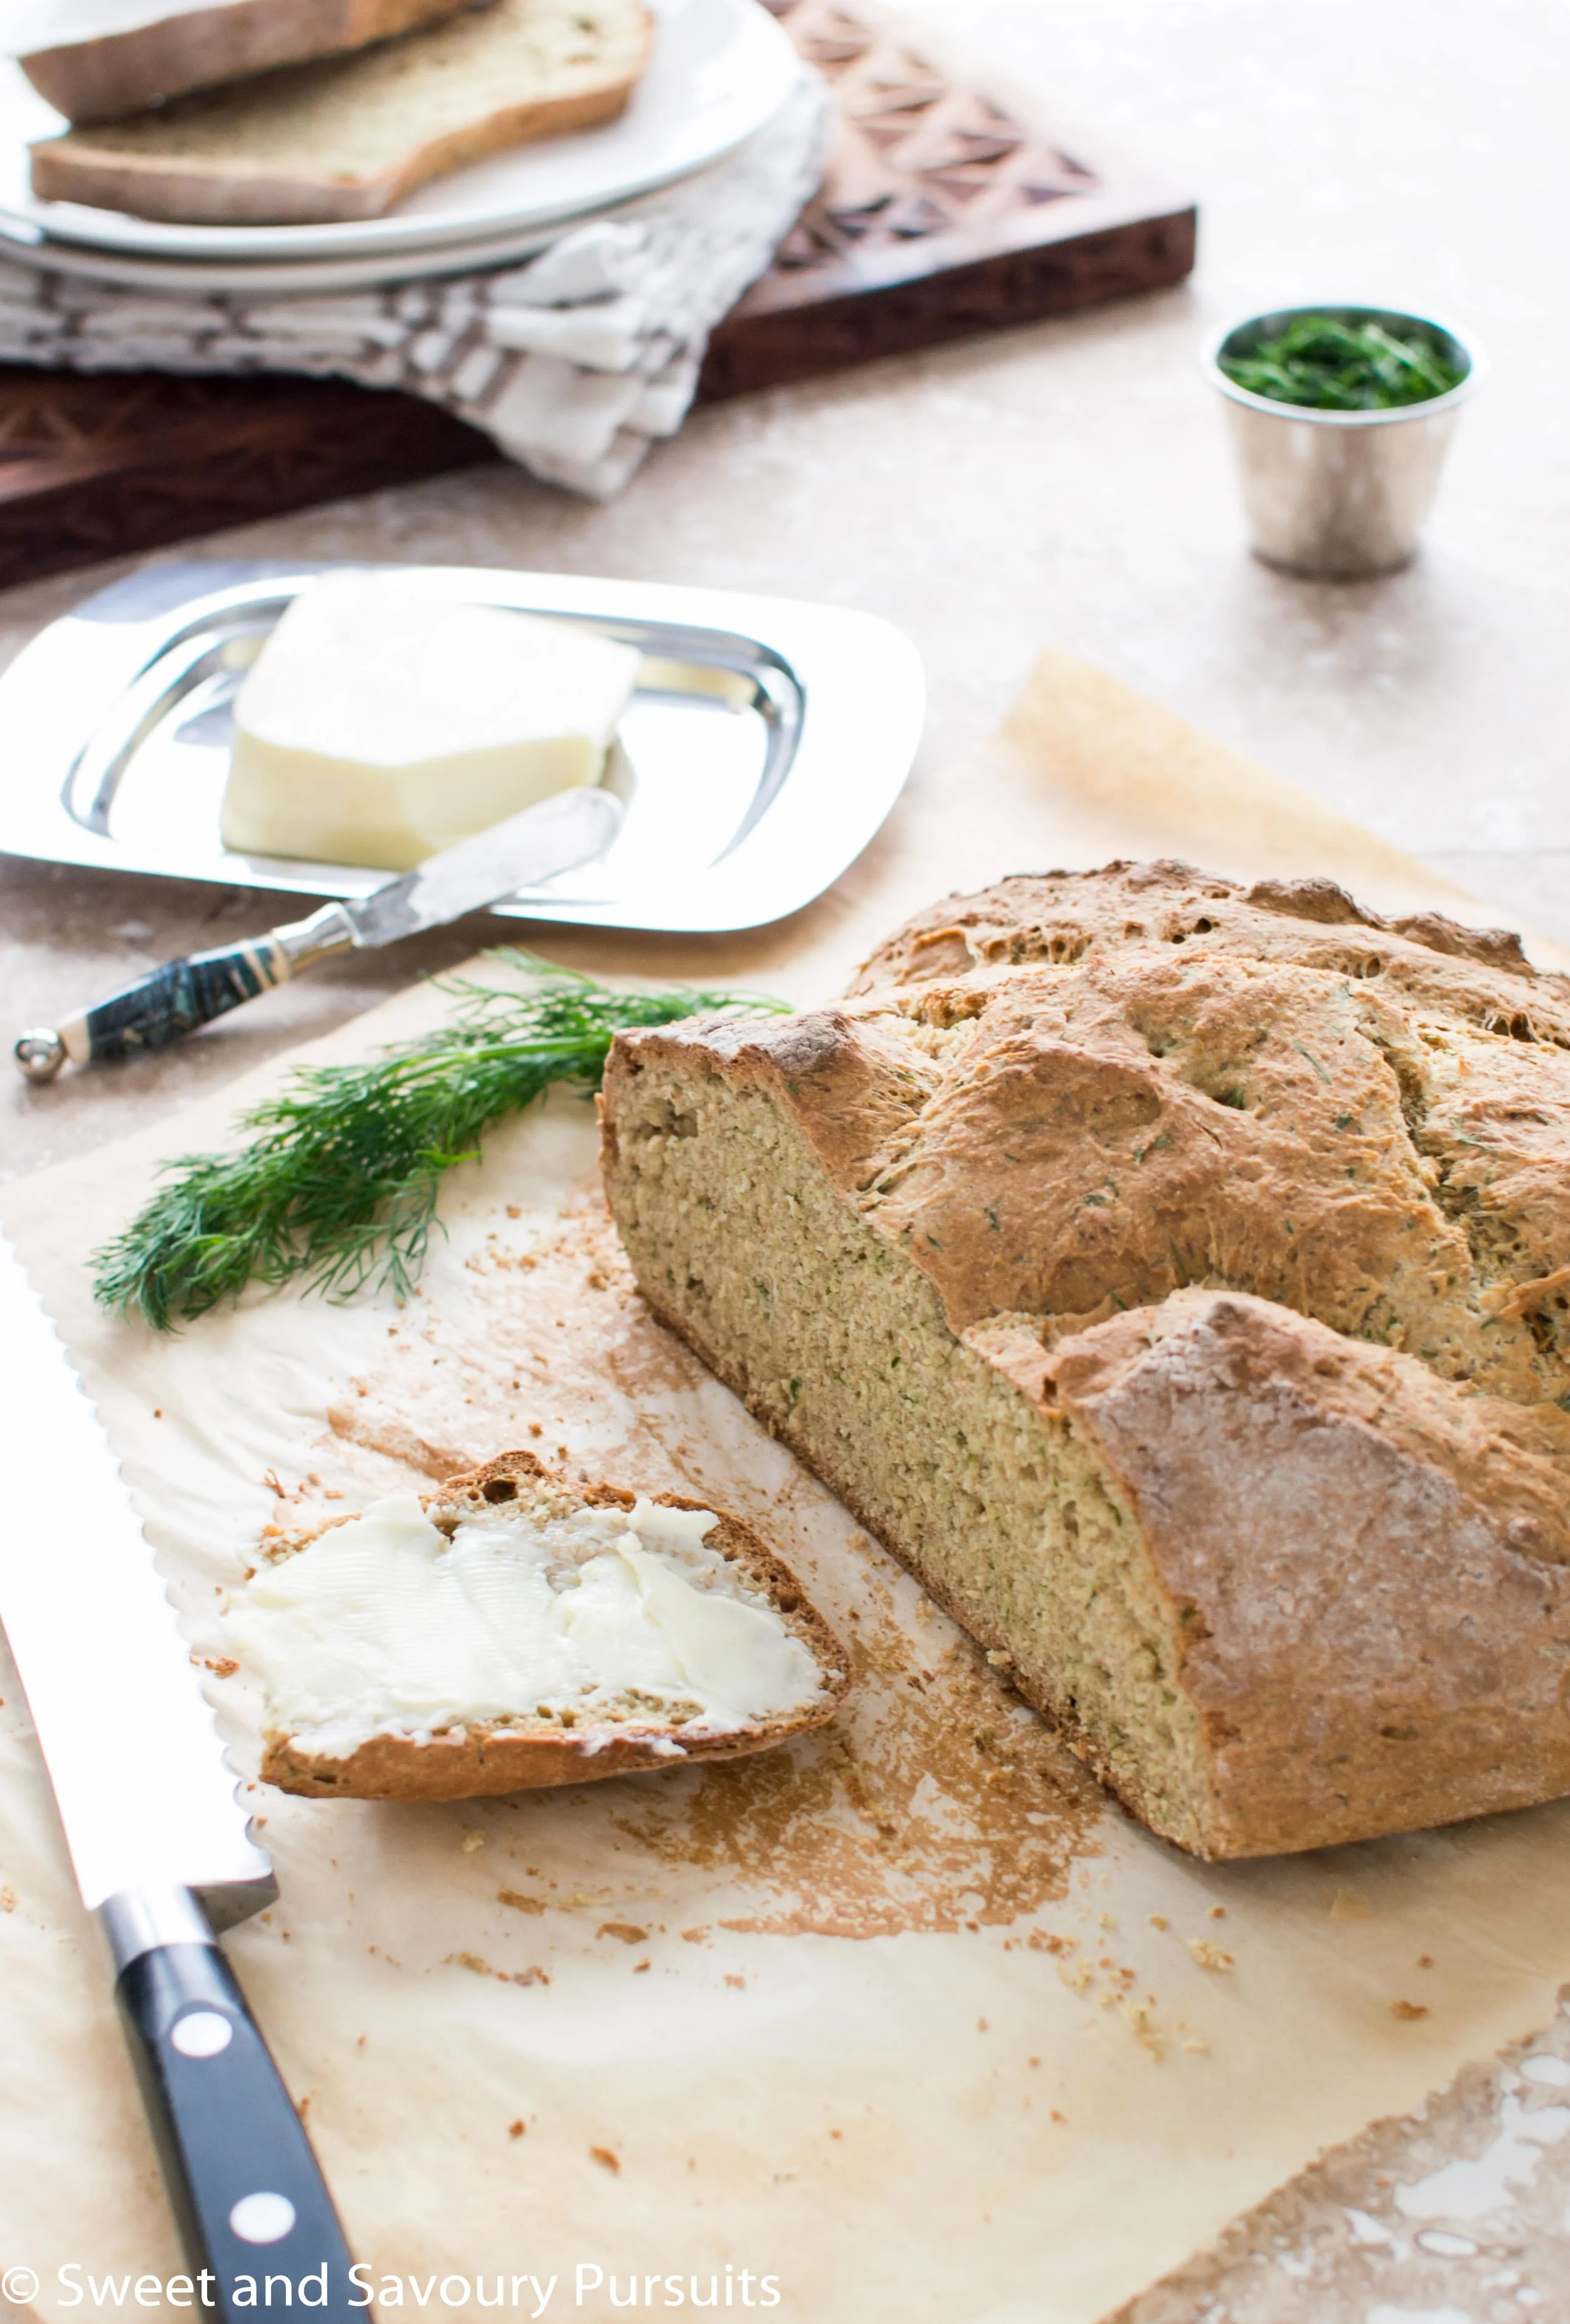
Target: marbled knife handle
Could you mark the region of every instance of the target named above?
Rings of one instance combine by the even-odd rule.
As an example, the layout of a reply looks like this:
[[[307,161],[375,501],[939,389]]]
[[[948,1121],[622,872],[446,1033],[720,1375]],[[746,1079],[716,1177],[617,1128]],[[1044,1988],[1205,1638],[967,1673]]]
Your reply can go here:
[[[291,969],[275,940],[266,936],[244,944],[202,952],[167,963],[58,1030],[69,1057],[85,1062],[115,1059],[137,1051],[158,1049],[288,980]]]
[[[50,1081],[68,1059],[78,1065],[119,1058],[160,1048],[282,983],[317,960],[354,943],[354,929],[344,908],[335,902],[309,918],[237,945],[216,948],[167,963],[94,1008],[54,1028],[25,1031],[14,1044],[14,1056],[23,1075],[36,1082]]]

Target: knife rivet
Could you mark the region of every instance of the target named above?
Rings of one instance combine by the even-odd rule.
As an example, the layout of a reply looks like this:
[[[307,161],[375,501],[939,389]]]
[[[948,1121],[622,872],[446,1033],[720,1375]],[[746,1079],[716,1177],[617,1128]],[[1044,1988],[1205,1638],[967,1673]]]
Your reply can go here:
[[[170,2036],[172,2045],[180,2054],[192,2059],[204,2059],[217,2055],[228,2046],[233,2038],[233,2028],[230,2019],[217,2012],[201,2008],[186,2012],[174,2024]]]
[[[290,2233],[297,2219],[294,2207],[288,2198],[275,2192],[258,2190],[241,2199],[230,2210],[228,2224],[236,2236],[245,2242],[261,2245],[278,2242]]]

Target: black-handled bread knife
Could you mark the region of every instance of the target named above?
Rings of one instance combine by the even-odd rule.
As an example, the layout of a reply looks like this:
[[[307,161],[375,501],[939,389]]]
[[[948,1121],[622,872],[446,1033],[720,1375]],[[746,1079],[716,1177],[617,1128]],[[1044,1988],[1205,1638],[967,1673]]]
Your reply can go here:
[[[158,1049],[345,949],[379,946],[449,921],[603,854],[618,835],[624,810],[614,793],[599,788],[577,788],[556,795],[458,844],[359,900],[331,901],[303,920],[279,926],[256,938],[172,961],[58,1028],[31,1028],[15,1040],[14,1056],[20,1070],[32,1082],[51,1081],[67,1061],[84,1064]]]
[[[194,1665],[98,1419],[13,1249],[0,1237],[0,1450],[10,1482],[0,1540],[0,1612],[61,1816],[79,1890],[108,1939],[122,2017],[200,2308],[226,2324],[248,2324],[264,2276],[289,2278],[292,2301],[327,2319],[364,2319],[344,2235],[299,2116],[215,1935],[276,1898],[270,1862],[253,1835]]]

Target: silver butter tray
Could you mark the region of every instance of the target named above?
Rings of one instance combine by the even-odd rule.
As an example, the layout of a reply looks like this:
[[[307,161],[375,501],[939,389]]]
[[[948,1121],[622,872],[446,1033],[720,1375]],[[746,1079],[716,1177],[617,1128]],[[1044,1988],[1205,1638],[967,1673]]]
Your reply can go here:
[[[522,891],[495,908],[515,918],[651,930],[720,931],[759,926],[806,906],[852,862],[884,821],[906,779],[921,730],[925,686],[914,645],[887,621],[855,611],[739,594],[481,568],[383,567],[418,597],[478,604],[570,620],[639,648],[645,659],[606,776],[628,804],[621,837],[600,862]],[[385,881],[383,871],[231,853],[218,834],[234,696],[249,664],[292,598],[327,565],[191,561],[149,568],[93,596],[41,632],[0,678],[0,850],[35,859],[326,897],[362,897]]]

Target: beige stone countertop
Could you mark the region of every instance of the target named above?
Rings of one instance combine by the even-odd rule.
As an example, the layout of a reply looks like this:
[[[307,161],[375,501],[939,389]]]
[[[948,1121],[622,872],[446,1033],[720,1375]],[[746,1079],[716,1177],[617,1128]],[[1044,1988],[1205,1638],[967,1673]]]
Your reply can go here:
[[[912,12],[1085,133],[1186,178],[1203,203],[1200,269],[1187,290],[703,410],[612,506],[580,504],[496,466],[213,537],[210,552],[513,565],[838,600],[887,615],[913,634],[928,665],[932,712],[914,780],[926,786],[1002,715],[1044,641],[1079,653],[1293,779],[1522,921],[1570,942],[1570,779],[1565,736],[1570,597],[1570,329],[1558,222],[1570,206],[1570,14],[1539,0],[931,0]],[[1134,2304],[1131,2324],[1463,2324],[1570,2316],[1570,2024],[1436,2100],[1425,2124],[1380,2126],[1234,2229],[1224,2251]],[[1205,333],[1237,312],[1314,297],[1384,301],[1450,315],[1488,348],[1492,376],[1464,418],[1423,557],[1394,579],[1347,586],[1281,578],[1248,558],[1221,416],[1195,362]],[[333,965],[158,1059],[34,1090],[0,1083],[0,1177],[15,1176],[113,1138],[517,926],[479,919],[405,948]],[[51,1019],[172,953],[221,941],[283,916],[267,896],[0,861],[0,982],[6,1028]],[[0,656],[125,568],[118,563],[0,595]],[[645,947],[607,937],[594,956],[605,968],[637,968]]]

